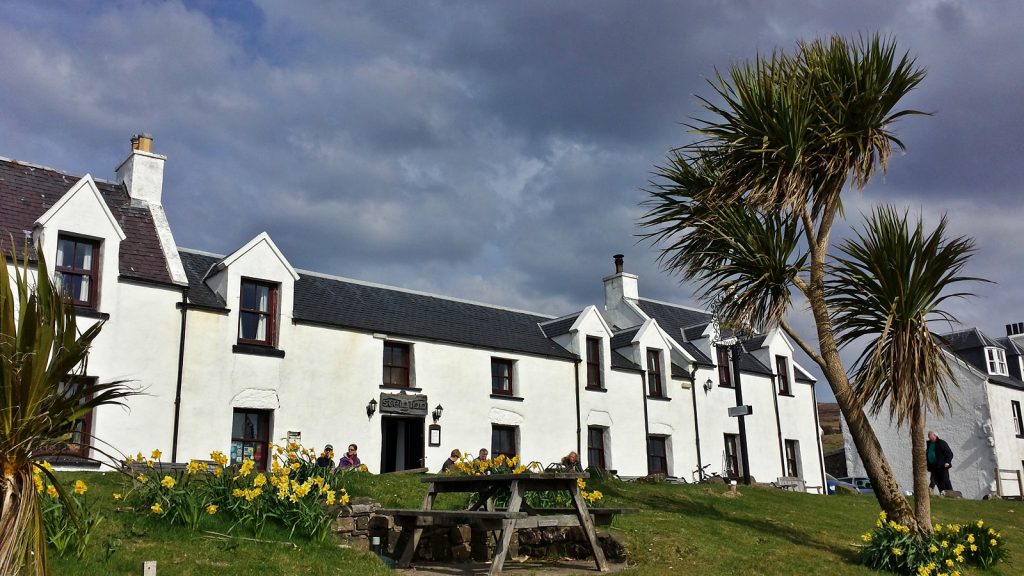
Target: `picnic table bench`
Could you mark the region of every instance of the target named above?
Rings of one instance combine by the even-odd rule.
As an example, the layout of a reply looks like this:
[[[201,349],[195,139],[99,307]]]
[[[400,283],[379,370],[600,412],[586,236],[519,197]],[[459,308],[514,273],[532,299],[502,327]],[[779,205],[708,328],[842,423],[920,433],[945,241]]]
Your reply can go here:
[[[512,535],[517,528],[545,526],[580,526],[586,535],[598,570],[602,572],[608,571],[607,563],[596,536],[594,512],[601,509],[588,510],[577,481],[590,477],[585,473],[559,473],[496,474],[477,476],[459,475],[426,477],[421,480],[429,485],[421,510],[392,509],[381,511],[393,516],[402,528],[405,545],[398,561],[399,568],[410,566],[424,528],[431,525],[446,525],[452,523],[478,523],[500,532],[489,574],[493,575],[501,573]],[[574,507],[559,509],[535,509],[524,502],[525,492],[550,490],[569,491]],[[468,510],[454,511],[434,511],[433,504],[438,493],[477,493],[477,500]],[[509,502],[506,510],[494,510],[493,497],[506,489],[509,494]]]

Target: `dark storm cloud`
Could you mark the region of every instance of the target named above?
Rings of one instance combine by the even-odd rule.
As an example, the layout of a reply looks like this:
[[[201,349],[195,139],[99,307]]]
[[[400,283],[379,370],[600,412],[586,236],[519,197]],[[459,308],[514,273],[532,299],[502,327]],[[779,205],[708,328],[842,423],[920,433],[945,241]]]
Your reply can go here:
[[[1024,316],[1024,289],[1013,263],[1023,210],[1018,199],[1024,119],[1018,99],[1024,88],[1024,74],[1017,62],[1024,40],[1016,29],[1024,8],[1016,3],[920,0],[911,2],[734,1],[660,2],[577,1],[467,2],[190,2],[80,2],[59,6],[30,2],[5,4],[0,22],[0,154],[108,179],[126,153],[129,134],[144,130],[156,135],[156,150],[168,156],[164,202],[180,245],[229,252],[265,228],[297,267],[557,314],[602,301],[600,278],[611,271],[610,255],[623,252],[647,297],[690,303],[693,290],[657,269],[654,249],[636,240],[642,189],[667,150],[692,138],[680,124],[703,113],[693,95],[711,95],[706,79],[735,62],[829,33],[852,35],[875,30],[894,35],[930,72],[905,105],[937,113],[929,118],[908,118],[895,127],[909,150],[893,157],[888,174],[847,201],[852,225],[874,202],[889,201],[923,213],[931,222],[948,211],[958,232],[977,236],[980,250],[971,272],[999,281],[953,311],[997,336],[1007,314]]]

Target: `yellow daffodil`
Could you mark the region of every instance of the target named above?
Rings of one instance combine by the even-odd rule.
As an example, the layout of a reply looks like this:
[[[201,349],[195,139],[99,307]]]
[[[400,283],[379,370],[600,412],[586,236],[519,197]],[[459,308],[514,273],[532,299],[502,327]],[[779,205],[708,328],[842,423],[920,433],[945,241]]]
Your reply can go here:
[[[945,561],[945,565],[948,567],[952,568],[955,564],[953,560],[952,559],[948,559]]]
[[[58,496],[58,492],[54,485],[48,485],[46,489],[47,496],[54,497],[54,498]]]
[[[207,514],[212,515],[216,514],[218,510],[218,506],[214,504],[211,504],[207,506],[206,510]]]
[[[152,505],[150,509],[153,514],[159,515],[163,514],[163,509],[160,503],[158,502]]]
[[[40,475],[34,475],[33,480],[37,493],[42,493],[44,490],[44,484],[42,479]]]
[[[990,539],[990,544],[992,547],[996,547],[998,544],[997,540],[993,539],[991,541]]]
[[[158,449],[154,449],[151,454],[151,458],[158,461],[160,459],[162,452]]]
[[[861,536],[863,542],[870,542],[872,538],[871,534],[870,533],[866,533]]]
[[[219,478],[222,474],[223,470],[220,466],[213,468],[213,472],[214,476]]]
[[[933,544],[928,549],[930,553],[937,553],[939,549],[938,548],[938,547]]]
[[[984,522],[983,520],[979,519],[976,524],[979,529],[982,528],[983,528]]]
[[[159,484],[164,487],[170,489],[174,487],[176,483],[175,479],[170,476],[165,475]]]
[[[136,480],[140,483],[144,484],[148,481],[148,477],[143,474],[139,474],[136,478]]]
[[[79,495],[83,494],[87,491],[88,487],[84,482],[80,480],[76,480],[74,486],[74,493]]]
[[[122,500],[123,496],[120,492],[116,492],[112,494],[112,498],[116,501],[118,501]]]
[[[263,486],[266,482],[266,476],[262,473],[258,473],[255,477],[253,481],[253,485],[257,487]]]
[[[897,556],[901,556],[904,552],[899,548],[895,548],[895,547],[891,549],[893,555]]]
[[[976,544],[971,544],[970,546],[970,550],[971,552],[975,552],[979,549],[978,548]]]

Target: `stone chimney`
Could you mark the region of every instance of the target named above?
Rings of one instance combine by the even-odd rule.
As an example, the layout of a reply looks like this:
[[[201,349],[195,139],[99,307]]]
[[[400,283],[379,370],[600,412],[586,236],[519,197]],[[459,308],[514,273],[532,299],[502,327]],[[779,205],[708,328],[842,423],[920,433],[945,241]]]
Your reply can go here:
[[[116,171],[116,183],[124,184],[133,200],[140,200],[152,205],[161,205],[164,163],[167,157],[152,153],[152,135],[143,133],[134,135],[131,140],[132,151],[129,155],[118,167]]]
[[[604,278],[605,310],[611,310],[617,308],[621,303],[623,299],[630,299],[634,300],[638,299],[638,276],[624,272],[624,258],[622,254],[616,254],[614,257],[615,269],[615,274]]]

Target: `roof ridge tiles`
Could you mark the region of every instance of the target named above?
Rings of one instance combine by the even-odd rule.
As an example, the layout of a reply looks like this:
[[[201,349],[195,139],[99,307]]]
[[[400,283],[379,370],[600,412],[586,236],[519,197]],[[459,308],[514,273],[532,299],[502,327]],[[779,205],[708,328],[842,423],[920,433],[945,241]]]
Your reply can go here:
[[[428,297],[455,302],[539,317],[546,318],[545,322],[549,322],[560,318],[551,315],[471,300],[412,289],[383,284],[303,269],[294,268],[301,275],[305,275],[370,287]],[[224,258],[225,255],[185,248],[179,248],[179,250],[214,258]]]
[[[638,298],[639,301],[642,301],[684,309],[709,315],[712,313],[704,309],[686,305],[647,298]]]
[[[84,174],[81,175],[51,167],[40,164],[25,161],[7,157],[0,155],[0,162],[6,162],[35,169],[43,170],[55,173],[60,175],[78,179],[84,178]],[[113,186],[117,186],[116,182],[97,177],[87,173],[91,176],[94,182]]]

